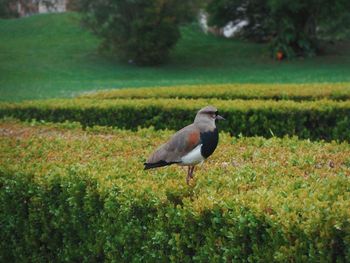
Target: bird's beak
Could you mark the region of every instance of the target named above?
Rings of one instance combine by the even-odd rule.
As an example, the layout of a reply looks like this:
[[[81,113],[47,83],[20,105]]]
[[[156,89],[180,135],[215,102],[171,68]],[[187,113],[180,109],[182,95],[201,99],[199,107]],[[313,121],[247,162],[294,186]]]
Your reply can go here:
[[[225,118],[221,117],[223,116],[217,115],[215,119],[218,120],[225,120]]]

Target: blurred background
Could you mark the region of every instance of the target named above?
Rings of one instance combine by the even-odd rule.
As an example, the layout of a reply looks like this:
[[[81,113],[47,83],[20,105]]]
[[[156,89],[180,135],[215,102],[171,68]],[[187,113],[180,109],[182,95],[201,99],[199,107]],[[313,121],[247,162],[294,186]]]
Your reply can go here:
[[[0,101],[13,101],[57,97],[71,97],[83,92],[116,88],[208,84],[245,83],[295,83],[350,82],[350,2],[346,0],[335,1],[269,0],[260,1],[234,0],[209,0],[205,1],[145,0],[129,1],[97,0],[0,0]]]

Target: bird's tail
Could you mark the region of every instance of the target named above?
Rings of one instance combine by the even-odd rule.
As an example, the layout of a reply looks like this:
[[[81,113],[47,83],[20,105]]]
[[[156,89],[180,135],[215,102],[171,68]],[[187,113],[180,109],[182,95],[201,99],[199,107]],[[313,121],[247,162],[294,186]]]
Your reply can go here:
[[[180,162],[167,162],[163,160],[159,161],[155,163],[144,163],[144,170],[160,167],[167,166],[173,164],[178,163]]]

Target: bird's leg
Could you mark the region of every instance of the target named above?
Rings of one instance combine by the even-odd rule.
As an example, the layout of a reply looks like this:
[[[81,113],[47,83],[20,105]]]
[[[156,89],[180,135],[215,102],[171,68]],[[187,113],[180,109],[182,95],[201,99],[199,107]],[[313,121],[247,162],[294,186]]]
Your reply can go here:
[[[189,182],[191,178],[191,172],[190,174],[191,166],[188,166],[188,173],[186,178],[186,182],[188,186],[189,184]]]
[[[193,174],[195,166],[191,166],[190,171],[190,176],[192,180],[193,178]]]
[[[191,180],[193,177],[194,166],[188,166],[188,172],[186,180],[186,183],[189,185],[190,178]]]

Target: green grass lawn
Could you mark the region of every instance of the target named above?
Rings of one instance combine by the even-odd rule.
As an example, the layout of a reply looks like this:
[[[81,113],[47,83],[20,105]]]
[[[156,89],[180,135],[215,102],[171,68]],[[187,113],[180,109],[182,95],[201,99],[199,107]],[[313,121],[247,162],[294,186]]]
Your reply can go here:
[[[300,59],[280,63],[270,59],[267,46],[262,44],[256,44],[240,41],[216,38],[202,33],[194,26],[183,28],[183,34],[182,38],[172,53],[168,63],[160,67],[152,67],[140,68],[133,65],[127,65],[120,63],[115,59],[97,52],[99,41],[87,31],[81,28],[79,15],[72,13],[40,15],[14,20],[0,20],[0,100],[9,101],[55,97],[69,97],[87,91],[114,88],[150,86],[169,86],[185,84],[236,83],[300,83],[323,82],[350,82],[350,42],[345,42],[329,47],[326,54],[316,58]]]

